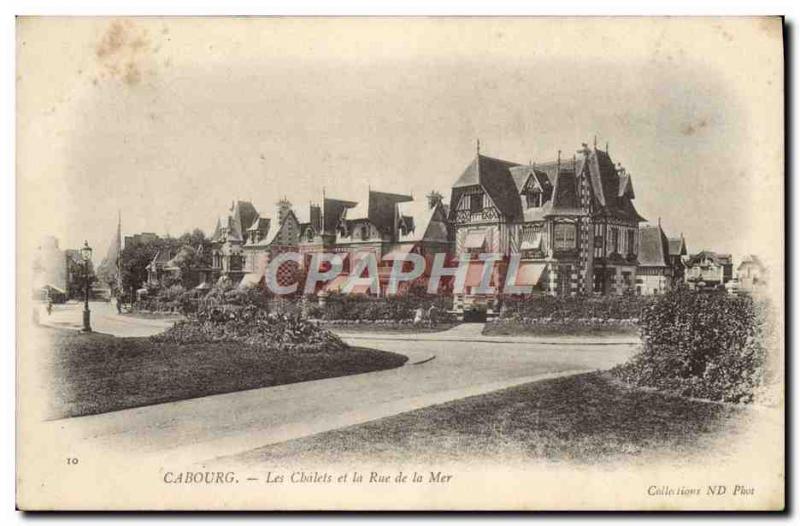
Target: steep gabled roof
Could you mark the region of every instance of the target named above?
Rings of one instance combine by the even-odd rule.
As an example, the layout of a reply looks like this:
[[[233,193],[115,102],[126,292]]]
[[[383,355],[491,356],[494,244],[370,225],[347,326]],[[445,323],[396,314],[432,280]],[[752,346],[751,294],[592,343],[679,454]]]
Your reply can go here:
[[[632,180],[630,174],[624,173],[619,176],[619,189],[617,197],[628,197],[632,199],[636,197],[633,189]]]
[[[345,217],[348,221],[361,220],[369,220],[382,234],[391,234],[395,226],[395,206],[399,203],[409,202],[413,200],[412,196],[370,190],[365,198],[359,201],[357,205],[347,210]]]
[[[708,250],[704,250],[696,254],[690,256],[688,262],[689,266],[697,264],[703,260],[708,259],[719,265],[732,265],[732,258],[730,254],[719,254]]]
[[[549,211],[546,215],[579,215],[583,214],[578,197],[578,184],[576,174],[572,171],[562,170],[556,178],[555,186],[553,192],[552,204]]]
[[[741,269],[746,266],[755,266],[762,270],[766,270],[766,267],[756,255],[749,255],[744,257],[737,269]]]
[[[677,238],[668,238],[669,252],[669,256],[682,256],[687,254],[687,250],[684,238],[681,236]]]
[[[291,209],[287,210],[282,221],[277,221],[280,216],[279,209],[276,208],[272,218],[259,217],[249,230],[253,231],[260,230],[262,235],[258,241],[253,241],[252,237],[248,239],[247,246],[258,247],[265,247],[274,243],[285,223],[291,218],[297,221],[296,213]],[[252,228],[258,225],[258,229]]]
[[[167,262],[171,259],[169,250],[164,249],[162,250],[158,250],[148,266],[148,268],[154,269],[163,268]]]
[[[552,189],[554,181],[550,179],[547,173],[536,166],[526,165],[520,165],[509,168],[511,174],[515,184],[518,193],[522,192],[530,177],[534,178],[543,192],[547,193]]]
[[[247,228],[258,218],[258,213],[252,203],[248,201],[234,201],[228,212],[219,218],[216,224],[214,232],[211,238],[213,242],[235,241],[242,242],[246,240],[247,234]],[[222,232],[222,228],[227,229],[227,236],[223,239]]]
[[[668,242],[666,236],[660,226],[642,225],[639,230],[639,247],[638,256],[639,266],[644,267],[666,267],[668,259]]]
[[[398,231],[398,242],[414,242],[427,240],[447,242],[447,233],[446,216],[442,204],[438,203],[433,207],[428,206],[427,201],[418,200],[399,203],[397,207],[398,215],[410,230],[404,235]]]
[[[608,153],[584,145],[579,155],[570,159],[541,162],[524,165],[478,154],[467,167],[453,186],[451,197],[451,216],[466,189],[478,185],[482,187],[502,214],[511,220],[530,220],[527,216],[557,213],[579,212],[580,204],[577,199],[579,178],[585,171],[588,175],[596,210],[610,216],[624,218],[640,222],[645,220],[636,210],[632,202],[635,196],[631,176],[615,166]],[[552,209],[542,212],[531,213],[523,207],[520,192],[531,175],[535,176],[537,181],[546,193],[551,187],[554,193]],[[556,197],[558,183],[563,183]],[[567,174],[569,178],[561,180],[562,174]]]
[[[323,216],[323,231],[327,234],[335,234],[340,219],[344,210],[351,208],[357,205],[357,201],[352,201],[325,197],[323,200],[323,208],[322,212]]]
[[[258,215],[251,225],[247,229],[248,233],[250,231],[266,230],[269,228],[270,218]]]
[[[517,187],[511,174],[510,169],[520,164],[478,154],[455,183],[453,195],[455,200],[450,202],[452,210],[463,192],[456,190],[479,184],[487,193],[500,212],[507,217],[514,220],[522,218],[522,208]]]
[[[194,257],[196,253],[195,249],[188,245],[183,245],[178,251],[175,256],[170,259],[164,264],[164,268],[172,270],[180,269],[182,265],[189,261]]]

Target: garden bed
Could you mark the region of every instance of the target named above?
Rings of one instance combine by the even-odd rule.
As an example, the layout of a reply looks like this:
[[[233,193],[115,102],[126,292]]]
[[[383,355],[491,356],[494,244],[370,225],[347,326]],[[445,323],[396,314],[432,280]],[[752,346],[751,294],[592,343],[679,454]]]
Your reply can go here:
[[[106,335],[44,329],[51,335],[51,345],[47,352],[47,375],[51,379],[52,393],[48,418],[59,418],[88,415],[147,405],[251,389],[369,372],[402,366],[408,358],[395,353],[338,345],[319,345],[315,347],[286,347],[279,348],[235,342],[179,343],[148,338],[118,338]]]

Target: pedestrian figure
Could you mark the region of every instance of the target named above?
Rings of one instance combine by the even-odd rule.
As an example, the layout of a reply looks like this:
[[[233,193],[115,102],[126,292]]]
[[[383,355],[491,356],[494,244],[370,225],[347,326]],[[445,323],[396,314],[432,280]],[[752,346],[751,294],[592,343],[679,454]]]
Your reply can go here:
[[[432,325],[433,323],[436,312],[436,305],[431,305],[428,309],[428,320]]]
[[[414,322],[413,322],[415,325],[421,323],[423,318],[423,310],[421,307],[416,309],[415,313]]]

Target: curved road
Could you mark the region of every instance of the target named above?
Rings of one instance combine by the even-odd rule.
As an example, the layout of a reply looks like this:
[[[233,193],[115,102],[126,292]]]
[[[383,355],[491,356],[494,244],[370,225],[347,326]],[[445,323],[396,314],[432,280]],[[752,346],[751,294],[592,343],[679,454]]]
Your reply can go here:
[[[463,324],[446,332],[421,334],[342,334],[345,340],[355,345],[376,348],[408,355],[410,359],[405,366],[389,370],[205,397],[46,423],[59,435],[88,450],[99,447],[117,450],[124,455],[144,454],[171,461],[196,462],[236,454],[267,445],[384,417],[451,400],[551,377],[608,368],[625,360],[637,350],[637,338],[524,338],[487,337],[480,334],[481,324]],[[164,329],[154,326],[153,321],[119,316],[99,310],[97,329],[104,325],[117,329],[131,325],[125,334],[135,335]]]

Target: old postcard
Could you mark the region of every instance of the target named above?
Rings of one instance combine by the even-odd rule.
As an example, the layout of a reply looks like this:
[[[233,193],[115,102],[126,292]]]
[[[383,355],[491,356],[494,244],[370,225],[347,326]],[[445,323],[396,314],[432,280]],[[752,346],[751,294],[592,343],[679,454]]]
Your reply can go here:
[[[783,20],[779,18],[338,18],[22,17],[17,20],[17,506],[25,510],[781,510],[784,506],[784,111]]]

